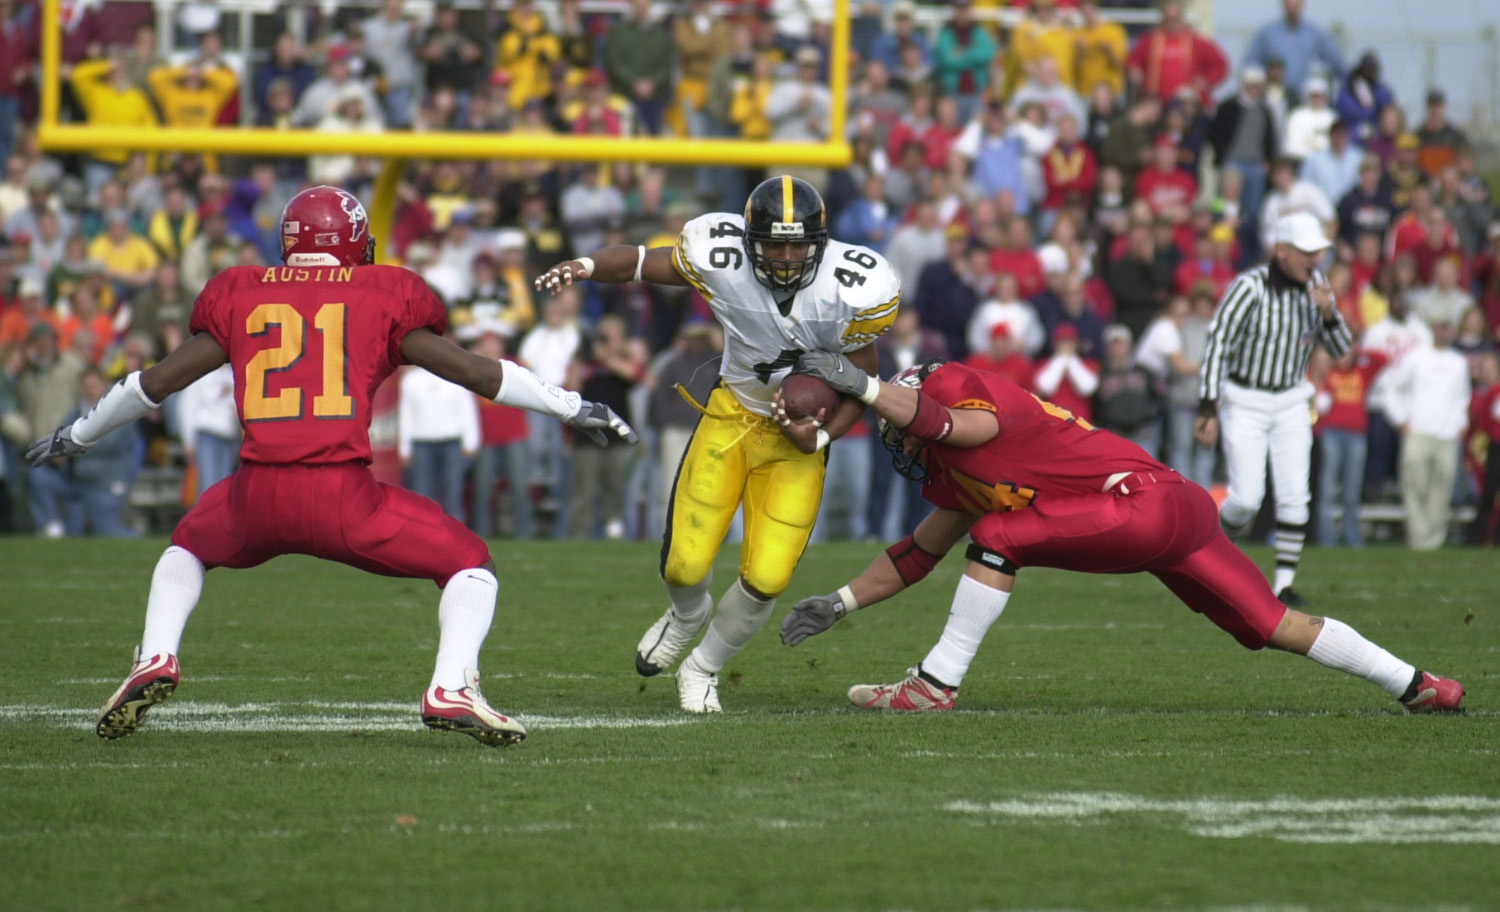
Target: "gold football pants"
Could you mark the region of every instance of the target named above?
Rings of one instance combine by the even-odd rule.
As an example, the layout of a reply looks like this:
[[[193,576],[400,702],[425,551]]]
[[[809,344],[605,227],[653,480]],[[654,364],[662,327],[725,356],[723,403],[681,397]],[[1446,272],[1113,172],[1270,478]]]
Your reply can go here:
[[[661,575],[669,586],[692,586],[706,578],[738,506],[744,502],[744,534],[739,573],[759,593],[773,597],[785,590],[806,546],[819,509],[828,451],[804,455],[781,433],[776,422],[747,411],[727,388],[716,387],[686,449],[674,483],[662,551]]]

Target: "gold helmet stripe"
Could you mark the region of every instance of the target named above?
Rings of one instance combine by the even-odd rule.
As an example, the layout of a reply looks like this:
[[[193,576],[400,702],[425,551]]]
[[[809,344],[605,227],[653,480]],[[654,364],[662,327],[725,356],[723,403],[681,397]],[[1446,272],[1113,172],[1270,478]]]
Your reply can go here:
[[[793,180],[789,175],[782,175],[783,217],[782,222],[789,223],[795,221],[794,214],[794,203]]]

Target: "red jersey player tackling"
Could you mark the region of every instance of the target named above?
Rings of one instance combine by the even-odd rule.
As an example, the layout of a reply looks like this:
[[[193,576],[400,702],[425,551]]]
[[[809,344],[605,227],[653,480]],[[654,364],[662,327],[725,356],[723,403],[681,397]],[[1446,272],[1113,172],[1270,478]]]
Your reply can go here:
[[[310,554],[383,575],[431,579],[441,588],[439,658],[420,713],[428,728],[464,732],[491,746],[524,740],[525,727],[491,708],[479,690],[478,656],[493,614],[497,589],[494,564],[483,541],[426,497],[376,482],[369,469],[371,400],[374,390],[402,364],[414,364],[497,402],[550,414],[604,444],[608,433],[634,441],[636,433],[607,407],[552,387],[514,363],[482,359],[445,340],[446,310],[427,284],[407,269],[372,264],[374,247],[363,205],[346,191],[326,186],[305,190],[289,201],[281,220],[284,268],[234,267],[215,275],[195,301],[188,340],[161,362],[118,383],[89,414],[37,442],[26,454],[32,464],[84,451],[108,432],[143,416],[168,396],[227,361],[232,365],[243,437],[241,469],[208,490],[180,523],[154,571],[143,638],[130,674],[103,709],[95,731],[104,739],[131,735],[151,706],[169,697],[179,682],[178,648],[183,629],[200,596],[205,571],[217,567],[246,568],[283,554]]]
[[[850,700],[861,707],[904,710],[949,710],[984,634],[1003,611],[1020,567],[1043,566],[1097,573],[1151,572],[1185,603],[1253,650],[1272,645],[1374,682],[1413,713],[1457,709],[1464,693],[1460,683],[1414,669],[1337,620],[1309,616],[1281,605],[1255,565],[1222,533],[1215,504],[1208,493],[1131,444],[1023,391],[1005,379],[944,362],[915,366],[882,384],[830,353],[804,353],[797,367],[874,407],[899,473],[924,481],[923,496],[938,507],[903,541],[891,547],[862,574],[834,594],[801,600],[783,621],[782,637],[790,646],[826,629],[848,612],[878,602],[919,581],[966,533],[972,540],[947,625],[938,644],[904,681],[888,685],[859,685],[850,690]]]

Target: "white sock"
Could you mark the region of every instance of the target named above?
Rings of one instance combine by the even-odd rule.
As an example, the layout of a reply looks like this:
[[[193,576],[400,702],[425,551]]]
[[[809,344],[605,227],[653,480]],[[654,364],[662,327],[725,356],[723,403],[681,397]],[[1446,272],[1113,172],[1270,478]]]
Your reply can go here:
[[[493,573],[480,567],[461,571],[450,578],[442,593],[439,610],[440,636],[437,659],[431,685],[450,690],[462,689],[466,685],[465,672],[467,668],[478,668],[479,651],[490,627],[496,604],[498,582]]]
[[[712,571],[700,583],[690,586],[680,586],[664,583],[673,609],[678,618],[688,624],[701,624],[713,609],[713,603],[710,593],[712,578]]]
[[[1275,569],[1273,591],[1278,594],[1293,584],[1296,572],[1296,567],[1287,567],[1278,565]]]
[[[1322,630],[1307,653],[1307,657],[1324,665],[1365,679],[1379,687],[1394,698],[1400,698],[1410,685],[1415,673],[1415,667],[1393,656],[1384,649],[1369,641],[1348,625],[1331,618],[1325,618]]]
[[[148,598],[145,627],[141,643],[141,657],[145,658],[164,653],[177,655],[184,628],[201,595],[206,569],[194,554],[176,545],[167,548],[156,565]]]
[[[988,629],[1001,616],[1011,593],[987,586],[966,575],[959,580],[949,617],[941,638],[921,664],[921,671],[951,687],[959,687]]]
[[[753,598],[744,588],[738,577],[721,598],[707,632],[690,657],[702,671],[717,673],[741,650],[770,617],[776,602],[775,598],[763,601]]]

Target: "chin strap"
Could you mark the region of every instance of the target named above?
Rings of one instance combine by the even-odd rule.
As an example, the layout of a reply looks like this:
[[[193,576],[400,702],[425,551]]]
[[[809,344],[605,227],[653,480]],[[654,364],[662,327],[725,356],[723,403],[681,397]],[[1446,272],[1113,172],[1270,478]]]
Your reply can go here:
[[[71,436],[74,442],[85,447],[91,446],[112,430],[131,423],[144,417],[161,404],[147,398],[140,384],[141,371],[135,371],[113,386],[88,413],[75,421],[71,429]]]

